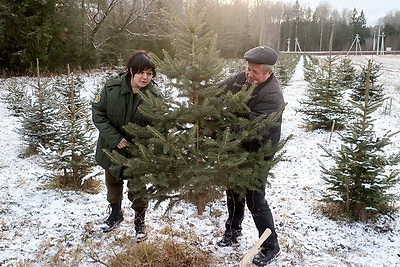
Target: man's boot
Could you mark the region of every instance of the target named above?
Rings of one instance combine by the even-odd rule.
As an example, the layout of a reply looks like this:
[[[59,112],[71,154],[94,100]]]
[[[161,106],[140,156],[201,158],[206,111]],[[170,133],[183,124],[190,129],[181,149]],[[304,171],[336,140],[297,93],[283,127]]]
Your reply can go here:
[[[147,238],[147,234],[145,224],[145,215],[146,209],[138,209],[140,210],[135,210],[135,217],[134,222],[136,234],[135,232],[134,240],[137,242],[140,242],[146,240]]]
[[[265,266],[270,263],[278,257],[280,253],[280,248],[277,242],[276,244],[270,244],[267,246],[263,246],[258,254],[254,257],[252,263],[258,266]]]
[[[109,232],[114,229],[117,225],[123,221],[123,215],[121,207],[122,201],[118,201],[120,202],[112,203],[110,204],[108,208],[110,214],[108,218],[104,221],[104,225],[101,226],[101,230],[104,232]]]

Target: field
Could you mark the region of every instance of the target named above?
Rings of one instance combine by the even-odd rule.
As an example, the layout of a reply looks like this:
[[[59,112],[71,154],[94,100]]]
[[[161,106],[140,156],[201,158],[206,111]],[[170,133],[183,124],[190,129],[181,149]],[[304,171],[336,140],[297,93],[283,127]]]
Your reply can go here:
[[[127,199],[123,203],[126,218],[115,231],[104,234],[99,229],[99,224],[106,215],[105,187],[97,194],[45,189],[47,171],[39,166],[40,156],[34,156],[24,159],[18,156],[23,152],[23,145],[15,131],[21,124],[4,105],[0,103],[0,146],[2,150],[0,157],[0,266],[102,266],[93,259],[101,259],[105,261],[127,245],[132,246],[130,238],[134,234],[133,223],[134,214]],[[320,203],[321,193],[326,186],[321,178],[321,160],[328,166],[333,163],[321,157],[323,151],[317,144],[322,144],[334,150],[341,146],[337,133],[333,133],[330,143],[329,133],[322,131],[306,132],[302,127],[302,117],[294,111],[308,86],[303,78],[303,67],[301,59],[289,84],[283,90],[287,105],[282,126],[283,136],[294,135],[286,146],[285,159],[274,168],[275,178],[271,179],[271,186],[267,187],[266,198],[273,212],[281,248],[281,256],[269,266],[400,266],[400,213],[382,216],[374,223],[352,223],[332,221],[322,215],[317,208]],[[220,248],[214,244],[223,233],[226,216],[225,200],[221,199],[208,207],[202,216],[192,207],[183,203],[165,215],[163,207],[154,210],[152,203],[148,213],[147,224],[149,231],[149,240],[156,240],[167,237],[167,232],[180,242],[191,244],[208,252],[216,261],[214,266],[227,267],[237,266],[240,260],[257,240],[258,234],[248,210],[243,223],[243,234],[238,247]],[[389,129],[400,130],[400,56],[373,56],[374,61],[382,64],[382,74],[378,82],[383,83],[386,96],[391,98],[391,109],[387,109],[389,102],[374,114],[376,135]],[[96,72],[84,77],[88,92],[93,91],[100,81],[101,73]],[[396,135],[385,153],[390,154],[400,151],[400,135]],[[368,56],[352,56],[353,63],[366,66]],[[394,190],[400,196],[400,184]],[[0,82],[0,92],[5,89]],[[20,78],[22,84],[28,78]],[[99,174],[97,178],[102,181],[103,176]],[[95,171],[102,172],[98,167]]]

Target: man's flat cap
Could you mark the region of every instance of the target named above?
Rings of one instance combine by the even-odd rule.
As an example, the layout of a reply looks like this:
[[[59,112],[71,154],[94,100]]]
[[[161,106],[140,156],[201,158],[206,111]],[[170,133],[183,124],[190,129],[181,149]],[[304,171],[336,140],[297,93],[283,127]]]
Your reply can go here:
[[[248,61],[256,64],[260,64],[273,65],[276,63],[277,59],[277,55],[276,51],[271,48],[267,46],[260,46],[251,49],[244,54],[244,58]]]

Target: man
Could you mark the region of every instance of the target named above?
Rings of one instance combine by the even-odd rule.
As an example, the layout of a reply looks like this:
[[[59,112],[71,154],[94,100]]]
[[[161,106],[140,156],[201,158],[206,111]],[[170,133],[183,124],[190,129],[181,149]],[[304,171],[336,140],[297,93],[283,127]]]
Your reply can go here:
[[[248,86],[256,84],[253,94],[250,100],[247,104],[250,108],[249,119],[253,119],[263,114],[268,115],[280,109],[284,103],[283,96],[280,85],[273,72],[273,66],[277,60],[277,54],[272,48],[265,46],[259,46],[248,51],[243,55],[247,63],[247,69],[221,82],[220,86],[226,86],[226,90],[237,92],[246,84]],[[242,229],[241,225],[244,215],[245,204],[247,200],[247,206],[251,213],[260,236],[268,228],[273,232],[262,245],[260,252],[253,260],[253,263],[259,266],[267,264],[278,255],[280,250],[275,230],[273,217],[271,211],[265,198],[265,184],[263,184],[258,192],[247,190],[245,198],[241,198],[237,193],[230,189],[226,190],[228,212],[229,216],[225,224],[226,229],[223,238],[216,243],[220,246],[230,246],[238,243],[237,239],[241,234]],[[270,140],[275,144],[279,142],[281,131],[280,123],[283,119],[280,117],[278,121],[280,125],[268,129],[261,143],[257,140],[243,144],[247,151],[256,151]]]

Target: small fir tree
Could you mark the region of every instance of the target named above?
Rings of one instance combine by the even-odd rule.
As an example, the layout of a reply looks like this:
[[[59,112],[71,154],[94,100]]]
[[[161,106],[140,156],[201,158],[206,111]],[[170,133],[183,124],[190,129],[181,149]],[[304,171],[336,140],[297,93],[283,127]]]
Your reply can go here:
[[[275,69],[275,73],[280,82],[282,86],[286,86],[288,85],[290,80],[293,75],[298,62],[300,58],[301,57],[297,54],[281,54],[278,61],[274,68]]]
[[[383,88],[383,84],[378,83],[378,78],[380,77],[381,73],[380,74],[381,64],[371,63],[372,65],[370,72],[368,83],[369,83],[369,97],[371,101],[375,101],[379,102],[380,100],[384,98]],[[365,91],[366,90],[365,85],[367,81],[368,66],[362,66],[361,72],[358,74],[357,81],[354,86],[353,91],[351,95],[351,99],[355,101],[364,101]]]
[[[39,68],[39,61],[37,61],[37,85],[33,85],[34,89],[30,100],[29,98],[23,99],[29,102],[22,105],[25,109],[20,118],[22,126],[18,131],[22,138],[23,142],[28,145],[26,155],[37,154],[41,148],[47,148],[51,139],[56,135],[54,128],[52,126],[55,121],[54,119],[56,111],[55,104],[55,92],[54,94],[52,79],[44,79],[40,77]]]
[[[345,58],[340,59],[339,64],[337,69],[338,71],[338,82],[340,86],[343,90],[350,91],[355,87],[355,81],[357,81],[356,71],[354,67],[350,58],[345,57]]]
[[[48,149],[43,150],[46,162],[46,166],[53,171],[58,185],[63,188],[72,189],[83,189],[87,190],[92,189],[92,183],[84,184],[85,180],[89,179],[94,165],[94,148],[95,144],[93,136],[94,129],[90,120],[89,107],[88,101],[81,97],[80,93],[83,88],[84,82],[80,79],[70,74],[68,66],[68,75],[59,77],[55,84],[55,88],[60,94],[58,105],[57,119],[52,125],[56,134],[51,140]]]
[[[342,129],[347,121],[348,110],[344,103],[344,91],[340,83],[339,73],[337,67],[334,63],[339,58],[329,55],[324,61],[325,63],[315,67],[316,71],[309,73],[310,77],[309,86],[306,95],[306,99],[300,100],[301,108],[297,109],[297,111],[302,113],[306,116],[303,118],[306,127],[313,130],[316,129],[320,129],[331,130],[334,125],[336,129]]]
[[[5,104],[7,108],[11,111],[13,116],[19,117],[22,115],[25,109],[25,105],[28,103],[27,98],[28,100],[27,91],[25,87],[20,84],[22,83],[17,82],[17,79],[16,79],[11,78],[4,81],[4,91],[1,92],[1,99]],[[24,80],[23,84],[26,82]]]
[[[225,67],[224,67],[222,76],[225,77],[227,77],[235,74],[241,71],[246,68],[246,62],[242,59],[222,59],[223,63]]]
[[[342,147],[338,152],[334,152],[321,145],[326,153],[326,157],[333,158],[335,162],[334,166],[328,169],[321,164],[324,180],[328,185],[324,200],[329,203],[336,203],[339,207],[339,212],[343,214],[348,218],[356,221],[364,218],[366,214],[370,213],[387,211],[389,205],[394,198],[393,194],[389,193],[389,189],[399,182],[400,179],[398,170],[389,171],[386,167],[395,165],[400,162],[400,153],[390,156],[384,155],[383,150],[390,142],[390,138],[400,132],[386,132],[382,137],[378,137],[373,129],[373,120],[370,115],[382,105],[382,101],[372,101],[369,95],[369,79],[366,80],[364,103],[350,101],[356,111],[355,113],[356,119],[343,134],[339,134],[343,143]],[[369,62],[367,74],[367,79],[371,70],[371,62]]]
[[[311,82],[316,76],[317,66],[319,65],[318,60],[317,58],[310,55],[305,55],[303,56],[304,62],[303,60],[304,72],[304,80],[307,82]]]
[[[283,141],[276,148],[269,144],[256,152],[246,152],[240,144],[247,140],[260,139],[262,130],[266,126],[275,125],[281,111],[277,112],[262,123],[262,116],[252,121],[244,117],[250,112],[246,104],[252,93],[252,89],[244,88],[237,94],[223,93],[224,88],[219,88],[215,85],[222,68],[215,45],[216,38],[212,33],[203,31],[205,11],[197,12],[189,4],[185,10],[185,19],[174,18],[176,36],[174,36],[173,43],[177,50],[175,59],[164,51],[165,60],[154,58],[163,73],[170,77],[174,87],[179,91],[179,98],[159,99],[150,94],[146,95],[137,90],[146,104],[140,106],[140,112],[154,119],[154,125],[145,127],[131,124],[125,130],[133,136],[133,143],[129,150],[131,154],[129,159],[115,152],[110,155],[114,162],[125,167],[124,174],[129,177],[135,177],[130,181],[139,185],[147,184],[148,190],[141,195],[159,201],[170,200],[170,208],[177,202],[183,200],[195,204],[199,214],[203,213],[206,204],[220,198],[228,186],[243,194],[247,188],[255,190],[258,184],[266,181],[271,169],[279,160],[279,155],[270,161],[265,161],[264,157],[269,157],[282,148]],[[239,127],[242,131],[236,131]]]

